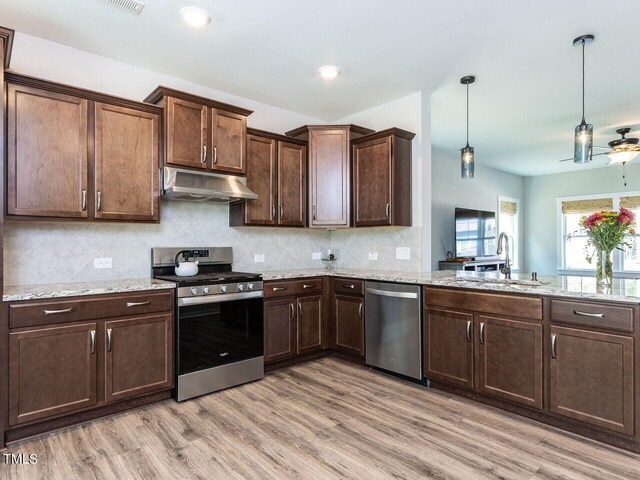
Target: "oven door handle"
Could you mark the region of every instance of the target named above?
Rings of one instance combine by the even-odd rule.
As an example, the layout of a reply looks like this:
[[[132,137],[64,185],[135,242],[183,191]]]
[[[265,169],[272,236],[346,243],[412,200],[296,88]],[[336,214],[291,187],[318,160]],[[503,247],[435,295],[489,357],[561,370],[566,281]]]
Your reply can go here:
[[[263,291],[255,291],[251,292],[233,293],[215,295],[211,295],[194,297],[182,298],[178,298],[178,307],[185,306],[197,305],[235,301],[257,298],[261,298],[264,296]]]

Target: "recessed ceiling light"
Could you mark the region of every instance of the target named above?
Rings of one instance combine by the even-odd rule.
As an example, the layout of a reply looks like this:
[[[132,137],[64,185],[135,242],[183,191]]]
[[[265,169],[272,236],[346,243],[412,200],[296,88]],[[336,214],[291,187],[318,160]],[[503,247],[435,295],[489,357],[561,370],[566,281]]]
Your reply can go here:
[[[334,79],[340,74],[340,70],[338,67],[334,66],[324,66],[319,69],[320,76],[322,77],[322,78],[330,80],[330,79]]]
[[[185,22],[190,26],[194,28],[202,28],[209,24],[211,20],[210,15],[205,11],[199,8],[195,7],[185,7],[180,10],[180,14]]]

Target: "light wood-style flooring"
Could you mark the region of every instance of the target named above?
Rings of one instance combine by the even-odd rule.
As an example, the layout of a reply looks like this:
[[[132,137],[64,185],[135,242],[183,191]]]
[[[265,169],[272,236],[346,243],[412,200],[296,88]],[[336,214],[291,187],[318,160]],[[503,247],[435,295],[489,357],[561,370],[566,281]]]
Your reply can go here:
[[[331,357],[269,373],[264,380],[178,404],[170,401],[10,445],[9,453],[39,454],[37,465],[7,465],[0,462],[0,479],[250,479],[414,479],[423,478],[446,479],[640,479],[640,456],[567,433],[461,398],[390,377]]]

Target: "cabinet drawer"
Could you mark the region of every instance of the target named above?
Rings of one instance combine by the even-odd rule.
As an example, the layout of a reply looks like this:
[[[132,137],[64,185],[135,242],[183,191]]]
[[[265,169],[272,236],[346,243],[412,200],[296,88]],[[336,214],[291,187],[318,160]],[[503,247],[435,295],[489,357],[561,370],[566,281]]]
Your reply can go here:
[[[364,295],[364,282],[360,280],[347,279],[341,278],[335,278],[333,281],[333,285],[334,293],[338,294],[357,295]]]
[[[313,294],[318,294],[323,291],[322,282],[322,278],[313,278],[311,279],[297,280],[293,281],[291,280],[268,282],[264,282],[264,298],[272,298],[294,296]]]
[[[557,300],[551,300],[551,321],[591,327],[593,327],[628,332],[633,332],[633,326],[634,308],[625,306],[615,306],[606,304]]]
[[[490,313],[531,319],[542,320],[542,298],[537,298],[513,295],[493,294],[475,291],[470,291],[425,287],[424,293],[425,305],[432,305],[449,308],[468,310],[483,313]]]
[[[93,297],[75,298],[66,300],[18,303],[9,305],[9,322],[10,328],[15,328],[101,318],[126,316],[165,311],[174,311],[173,290],[166,290],[158,292],[149,292],[102,297]]]

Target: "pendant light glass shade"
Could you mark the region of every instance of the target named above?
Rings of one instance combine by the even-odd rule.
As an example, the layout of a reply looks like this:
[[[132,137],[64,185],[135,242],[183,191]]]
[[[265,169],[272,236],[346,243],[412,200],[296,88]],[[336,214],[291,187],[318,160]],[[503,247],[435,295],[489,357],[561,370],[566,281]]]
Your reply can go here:
[[[474,148],[467,145],[461,149],[461,179],[470,179],[474,178]]]
[[[575,127],[574,146],[574,163],[581,164],[585,164],[592,161],[593,139],[593,126],[587,123],[583,120],[581,124]]]

